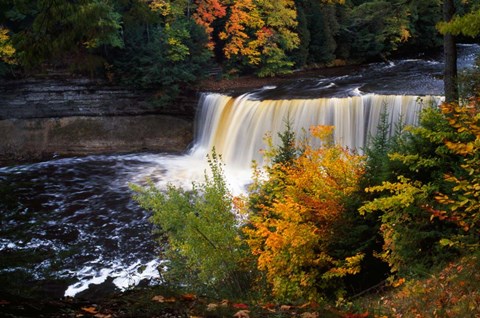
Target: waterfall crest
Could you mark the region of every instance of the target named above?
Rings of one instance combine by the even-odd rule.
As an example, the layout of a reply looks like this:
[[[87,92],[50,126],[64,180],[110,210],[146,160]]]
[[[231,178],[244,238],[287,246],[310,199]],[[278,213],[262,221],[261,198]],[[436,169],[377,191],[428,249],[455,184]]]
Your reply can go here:
[[[360,152],[367,142],[369,136],[375,135],[382,111],[386,108],[390,125],[390,135],[395,130],[395,124],[401,120],[407,125],[417,125],[419,111],[426,106],[439,103],[441,98],[436,96],[381,95],[371,94],[342,98],[295,99],[287,100],[254,100],[252,95],[246,94],[238,97],[234,97],[213,93],[204,93],[201,98],[197,115],[194,146],[190,154],[195,157],[204,157],[215,147],[217,153],[222,155],[223,159],[227,166],[236,169],[249,169],[252,161],[262,162],[260,150],[265,147],[263,140],[267,133],[272,134],[274,145],[279,143],[278,133],[284,131],[287,115],[292,123],[292,128],[298,138],[313,125],[335,125],[334,138],[336,143]]]

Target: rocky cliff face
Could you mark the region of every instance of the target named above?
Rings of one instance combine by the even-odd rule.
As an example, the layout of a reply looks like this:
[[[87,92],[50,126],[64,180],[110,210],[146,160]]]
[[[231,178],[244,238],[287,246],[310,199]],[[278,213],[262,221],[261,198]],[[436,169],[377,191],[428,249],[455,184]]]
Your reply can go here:
[[[109,84],[103,81],[80,78],[51,77],[0,82],[0,161],[25,160],[35,160],[56,155],[65,156],[121,152],[154,151],[176,152],[185,150],[191,141],[193,132],[193,119],[197,100],[195,94],[189,93],[168,107],[160,108],[153,106],[154,92],[134,90]]]

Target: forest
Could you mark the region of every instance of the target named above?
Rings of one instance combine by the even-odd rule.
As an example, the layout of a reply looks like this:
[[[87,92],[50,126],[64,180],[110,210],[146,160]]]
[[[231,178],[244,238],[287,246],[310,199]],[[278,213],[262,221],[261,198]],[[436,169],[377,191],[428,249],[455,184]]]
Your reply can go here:
[[[168,98],[179,93],[181,89],[193,84],[219,66],[222,71],[216,76],[230,78],[246,74],[255,74],[260,77],[276,76],[301,69],[357,63],[373,60],[386,60],[392,56],[418,53],[441,49],[443,38],[435,26],[443,20],[443,1],[379,0],[285,0],[279,1],[257,0],[176,0],[89,0],[67,1],[45,0],[2,0],[0,4],[0,75],[7,77],[19,77],[54,69],[103,77],[113,81],[140,88],[156,88],[160,97]],[[456,13],[461,16],[469,13],[475,17],[478,1],[456,1],[455,6]],[[476,33],[475,24],[470,24],[471,32]],[[465,22],[460,22],[460,27],[465,27]]]

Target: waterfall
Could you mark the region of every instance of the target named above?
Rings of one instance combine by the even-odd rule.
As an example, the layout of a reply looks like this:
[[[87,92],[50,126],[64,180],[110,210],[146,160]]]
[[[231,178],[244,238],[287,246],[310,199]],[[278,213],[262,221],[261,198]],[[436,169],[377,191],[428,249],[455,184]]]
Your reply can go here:
[[[260,150],[265,147],[264,138],[267,133],[271,134],[275,145],[279,142],[278,133],[285,129],[285,121],[287,117],[291,120],[293,130],[298,138],[313,125],[335,125],[334,138],[336,143],[361,152],[369,137],[375,135],[382,111],[386,108],[390,125],[390,135],[394,131],[396,123],[401,119],[407,125],[417,125],[419,111],[426,106],[439,103],[441,97],[429,96],[381,95],[371,94],[342,98],[295,99],[285,100],[254,100],[254,95],[246,94],[238,97],[234,97],[213,93],[206,93],[201,96],[197,116],[194,146],[191,151],[190,155],[199,158],[204,157],[215,147],[217,153],[221,154],[227,167],[240,170],[249,169],[253,159],[262,164]]]

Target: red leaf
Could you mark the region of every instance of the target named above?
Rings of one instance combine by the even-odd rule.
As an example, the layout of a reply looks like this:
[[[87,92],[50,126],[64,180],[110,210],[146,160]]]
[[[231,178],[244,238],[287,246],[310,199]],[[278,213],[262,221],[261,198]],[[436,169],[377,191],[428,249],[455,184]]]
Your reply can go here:
[[[250,307],[246,304],[240,303],[236,303],[232,304],[232,307],[238,309],[247,309]]]

